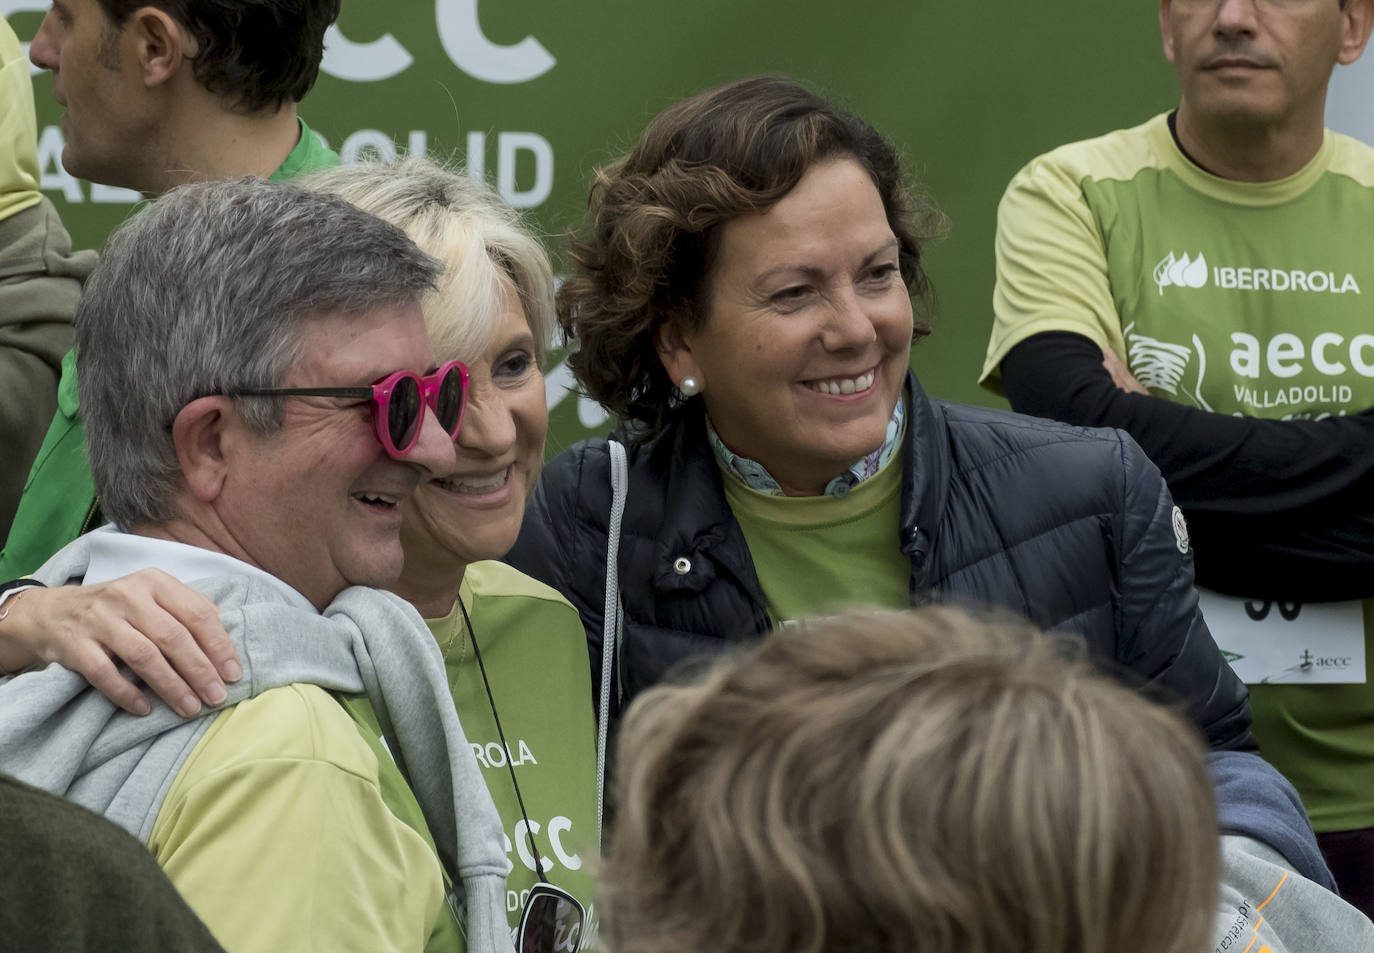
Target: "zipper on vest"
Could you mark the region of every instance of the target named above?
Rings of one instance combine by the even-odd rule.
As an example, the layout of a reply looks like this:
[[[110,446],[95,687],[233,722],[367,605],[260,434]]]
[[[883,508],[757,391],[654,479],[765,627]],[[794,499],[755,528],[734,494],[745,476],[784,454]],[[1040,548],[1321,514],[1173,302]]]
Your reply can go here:
[[[91,527],[91,525],[99,511],[99,501],[98,496],[93,499],[87,514],[78,535],[84,535]]]

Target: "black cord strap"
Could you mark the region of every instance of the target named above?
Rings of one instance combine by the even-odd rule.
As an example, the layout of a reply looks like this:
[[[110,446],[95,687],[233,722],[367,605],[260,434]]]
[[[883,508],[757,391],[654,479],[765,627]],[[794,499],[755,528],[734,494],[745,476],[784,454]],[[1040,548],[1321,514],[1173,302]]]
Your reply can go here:
[[[535,859],[535,872],[541,882],[545,884],[549,883],[544,874],[543,859],[538,850],[514,770],[509,747],[506,741],[482,658],[477,637],[460,594],[458,602],[465,626],[473,641],[474,654],[477,661],[498,733],[499,740],[506,753],[505,758],[525,826],[527,839]]]

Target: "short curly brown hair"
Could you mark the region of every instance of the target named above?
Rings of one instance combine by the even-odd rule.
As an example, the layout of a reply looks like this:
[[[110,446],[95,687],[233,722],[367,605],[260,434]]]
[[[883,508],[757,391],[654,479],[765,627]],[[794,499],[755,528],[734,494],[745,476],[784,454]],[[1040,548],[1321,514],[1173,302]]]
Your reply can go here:
[[[921,263],[921,244],[943,231],[944,218],[925,195],[906,186],[896,150],[867,123],[785,77],[756,77],[714,87],[668,108],[651,120],[631,152],[597,171],[590,191],[587,229],[571,238],[569,252],[577,268],[558,293],[559,323],[577,348],[568,360],[585,392],[646,437],[670,427],[683,405],[653,346],[656,329],[667,322],[694,330],[704,318],[701,298],[719,243],[720,226],[742,215],[765,211],[788,193],[815,163],[834,157],[852,157],[866,169],[877,188],[899,247],[899,270],[916,304],[926,303],[930,287]],[[930,329],[918,310],[915,337],[924,336]]]

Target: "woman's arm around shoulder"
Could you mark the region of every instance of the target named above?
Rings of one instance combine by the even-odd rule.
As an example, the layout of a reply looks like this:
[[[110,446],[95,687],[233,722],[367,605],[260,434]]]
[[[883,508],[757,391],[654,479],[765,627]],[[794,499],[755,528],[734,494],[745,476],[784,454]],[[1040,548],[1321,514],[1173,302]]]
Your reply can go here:
[[[204,704],[218,704],[226,698],[225,681],[237,681],[242,672],[232,643],[220,622],[219,610],[209,598],[156,569],[145,569],[106,583],[27,589],[8,598],[0,622],[0,667],[10,673],[38,663],[56,663],[85,677],[102,694],[132,714],[147,714],[150,702],[132,679],[117,666],[121,662],[179,714],[190,716]]]

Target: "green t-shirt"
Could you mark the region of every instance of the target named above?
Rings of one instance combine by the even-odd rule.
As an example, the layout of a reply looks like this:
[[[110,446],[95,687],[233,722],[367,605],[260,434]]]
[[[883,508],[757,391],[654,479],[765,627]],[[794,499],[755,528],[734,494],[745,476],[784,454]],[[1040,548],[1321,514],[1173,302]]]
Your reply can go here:
[[[382,800],[393,816],[416,832],[437,856],[437,850],[420,806],[382,739],[381,728],[369,699],[362,696],[352,696],[339,699],[357,727],[360,735],[376,757],[378,765],[378,783]],[[442,871],[446,903],[435,923],[422,953],[462,953],[466,948],[466,939],[459,924],[457,913],[458,902],[454,894],[453,883],[447,871]]]
[[[726,498],[742,530],[761,584],[770,616],[779,622],[843,611],[852,607],[904,608],[910,605],[910,561],[899,549],[900,499],[902,470],[898,453],[872,477],[856,485],[846,496],[787,497],[767,494],[751,489],[731,472],[721,471]]]
[[[447,617],[426,620],[442,651],[459,720],[503,822],[507,850],[512,866],[507,883],[507,912],[512,931],[518,927],[526,893],[538,882],[523,816],[511,779],[510,766],[514,771],[547,880],[573,894],[587,910],[587,926],[573,949],[595,949],[598,931],[593,874],[599,855],[597,842],[595,726],[585,633],[576,610],[558,592],[502,563],[487,560],[467,567],[460,593],[478,635],[483,660],[508,747],[502,745],[469,636],[457,604]],[[429,839],[419,807],[398,772],[381,773],[383,799],[396,816]],[[349,699],[347,705],[373,747],[381,730],[366,699]],[[437,949],[451,941],[436,932]]]
[[[598,858],[596,744],[591,683],[585,632],[578,613],[558,592],[502,563],[491,561],[469,565],[460,592],[475,631],[506,743],[503,747],[468,633],[457,605],[446,618],[427,620],[442,651],[460,721],[503,821],[512,868],[508,879],[507,910],[512,928],[517,927],[525,895],[538,881],[533,854],[511,776],[512,766],[547,880],[573,894],[588,911],[588,926],[578,944],[587,950],[597,935],[593,872]]]
[[[31,468],[11,529],[0,555],[0,582],[33,572],[63,546],[100,522],[95,491],[86,456],[84,423],[79,414],[75,349],[64,355],[58,393],[58,409]],[[277,182],[314,170],[339,165],[339,156],[325,146],[301,119],[301,135],[298,143],[270,179]]]
[[[1018,342],[1045,331],[1077,332],[1116,352],[1153,395],[1208,411],[1273,419],[1313,419],[1361,412],[1374,405],[1374,271],[1374,149],[1328,130],[1315,159],[1293,175],[1275,182],[1243,183],[1212,176],[1181,155],[1163,114],[1136,128],[1060,148],[1031,162],[1010,184],[999,209],[994,327],[982,379],[995,390],[999,363]],[[1366,684],[1251,685],[1255,732],[1266,756],[1296,784],[1319,832],[1374,827],[1374,691]],[[1367,665],[1374,631],[1374,600],[1363,604],[1363,636],[1356,627],[1349,638],[1364,642]],[[1294,661],[1302,654],[1303,617],[1293,619]]]
[[[300,137],[296,145],[274,173],[269,177],[269,181],[286,181],[311,172],[340,165],[341,161],[340,156],[327,146],[323,142],[308,126],[303,119],[299,119],[300,129]]]
[[[378,737],[371,707],[365,697],[344,702],[316,685],[292,684],[267,691],[218,712],[175,773],[148,835],[147,847],[187,901],[227,949],[239,953],[275,953],[280,950],[364,949],[381,953],[463,953],[465,946],[446,898],[448,887],[419,807]]]

